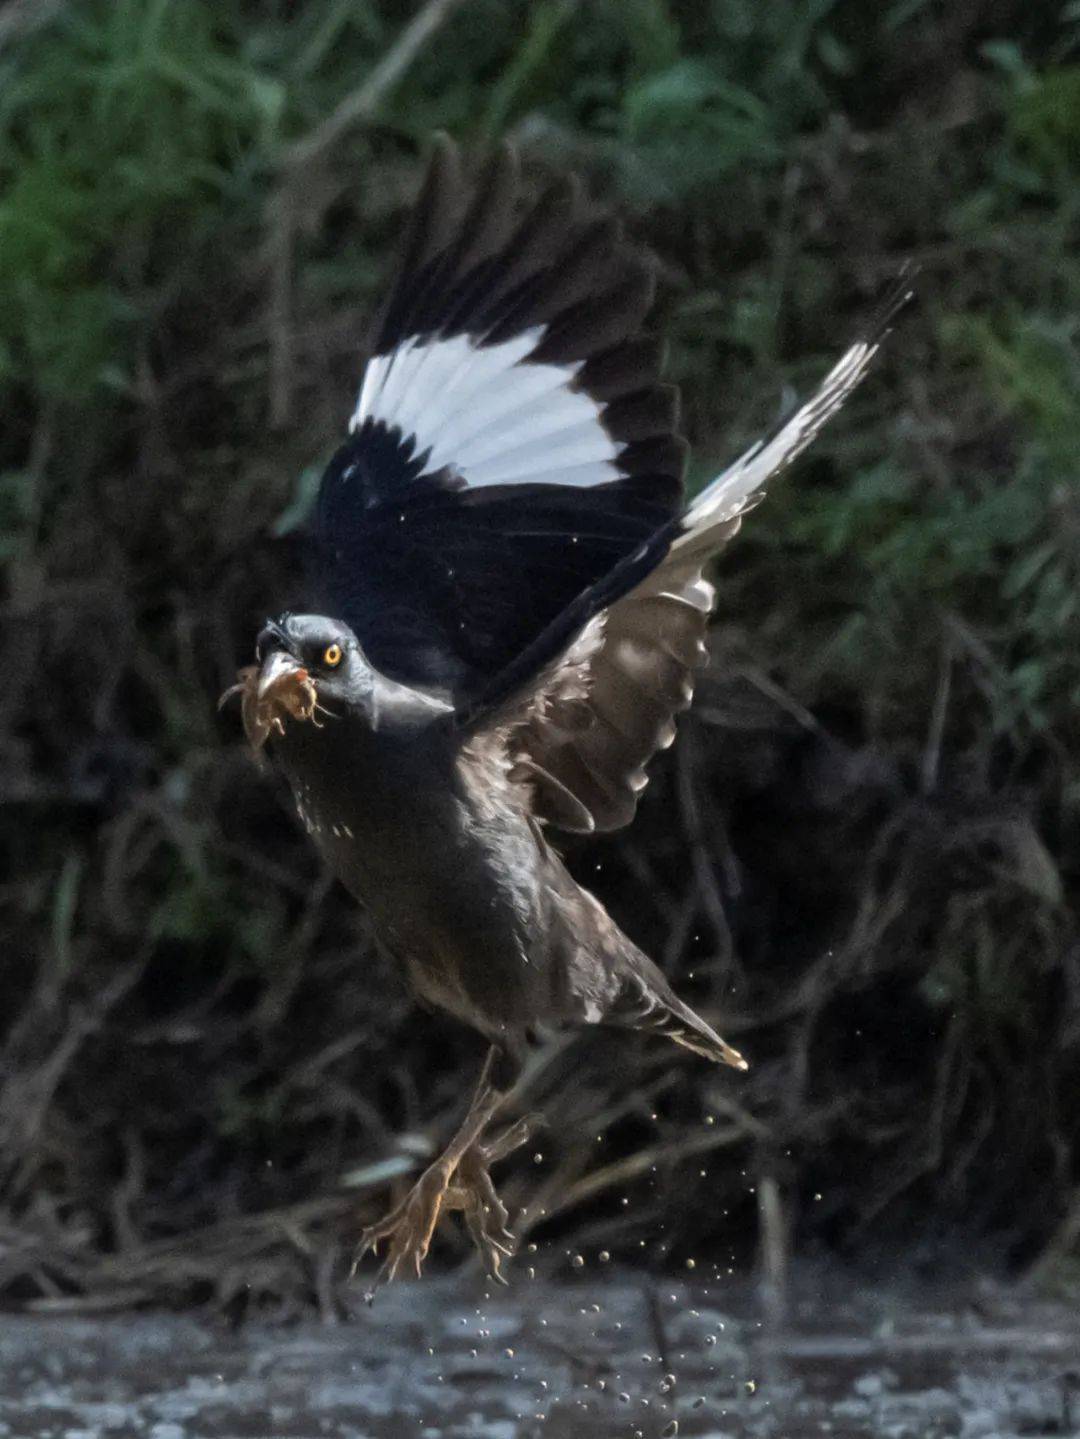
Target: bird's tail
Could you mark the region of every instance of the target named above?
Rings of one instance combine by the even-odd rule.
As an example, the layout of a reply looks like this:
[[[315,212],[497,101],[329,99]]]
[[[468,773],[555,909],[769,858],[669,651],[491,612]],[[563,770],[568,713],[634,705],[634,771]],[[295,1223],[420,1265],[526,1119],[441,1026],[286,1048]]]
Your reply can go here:
[[[648,1026],[654,1032],[661,1034],[687,1049],[714,1062],[721,1062],[743,1071],[749,1069],[748,1061],[687,1005],[672,995],[671,1000],[658,1014],[656,1022]]]
[[[661,1035],[705,1058],[742,1070],[748,1069],[748,1062],[703,1019],[677,996],[657,967],[643,955],[638,954],[616,1004],[605,1017],[606,1023]]]

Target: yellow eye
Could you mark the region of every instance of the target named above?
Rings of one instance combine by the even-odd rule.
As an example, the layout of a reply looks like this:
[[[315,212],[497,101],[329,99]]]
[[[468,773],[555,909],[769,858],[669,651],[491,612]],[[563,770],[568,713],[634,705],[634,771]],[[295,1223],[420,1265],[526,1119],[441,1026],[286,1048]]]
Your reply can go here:
[[[322,657],[322,664],[327,668],[335,668],[341,663],[343,656],[343,652],[341,646],[335,642],[327,646],[324,651]]]

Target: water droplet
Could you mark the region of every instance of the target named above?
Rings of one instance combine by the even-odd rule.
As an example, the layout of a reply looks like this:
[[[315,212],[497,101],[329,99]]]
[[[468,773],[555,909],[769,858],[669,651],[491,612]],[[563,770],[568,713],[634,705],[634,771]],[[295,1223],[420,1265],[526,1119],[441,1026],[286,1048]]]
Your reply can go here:
[[[609,1262],[611,1257],[610,1252],[606,1250],[601,1250],[598,1257],[601,1263],[605,1263]]]
[[[678,1421],[673,1419],[661,1432],[661,1439],[674,1439],[678,1435],[679,1429]]]
[[[696,1260],[692,1258],[687,1258],[685,1267],[689,1270],[694,1270],[696,1267]]]
[[[578,1269],[582,1269],[585,1265],[585,1258],[580,1254],[575,1254],[572,1258],[571,1263],[573,1268]]]

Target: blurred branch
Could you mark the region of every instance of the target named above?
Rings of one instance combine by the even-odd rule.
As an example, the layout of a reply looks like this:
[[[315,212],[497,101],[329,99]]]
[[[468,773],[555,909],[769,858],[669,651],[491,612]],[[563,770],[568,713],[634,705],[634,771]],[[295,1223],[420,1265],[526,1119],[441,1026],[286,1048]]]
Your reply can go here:
[[[47,23],[63,8],[64,0],[11,0],[7,8],[0,12],[0,52]]]
[[[344,98],[332,113],[315,130],[291,146],[284,156],[284,168],[295,169],[310,163],[335,144],[353,124],[372,115],[387,94],[401,78],[429,40],[465,0],[428,0],[360,86]]]
[[[321,124],[284,151],[281,182],[272,198],[269,246],[270,288],[268,329],[270,334],[269,410],[271,427],[285,427],[291,419],[292,327],[293,287],[296,235],[301,222],[311,224],[310,170],[354,124],[373,115],[425,46],[463,0],[428,0],[358,87],[347,95]]]

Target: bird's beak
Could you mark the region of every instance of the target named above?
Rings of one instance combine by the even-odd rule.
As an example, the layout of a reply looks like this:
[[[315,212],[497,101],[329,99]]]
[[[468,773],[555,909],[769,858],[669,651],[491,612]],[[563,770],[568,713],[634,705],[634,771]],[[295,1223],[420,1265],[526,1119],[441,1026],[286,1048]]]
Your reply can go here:
[[[284,721],[287,716],[300,721],[313,719],[317,705],[317,691],[307,669],[285,651],[273,650],[261,667],[249,666],[237,672],[237,682],[220,697],[219,706],[234,694],[240,694],[244,727],[248,740],[257,752],[264,746],[271,733],[284,734]]]
[[[265,704],[278,700],[291,710],[290,699],[294,696],[298,686],[309,680],[308,672],[286,651],[274,650],[267,658],[259,672],[256,692],[258,703]]]

